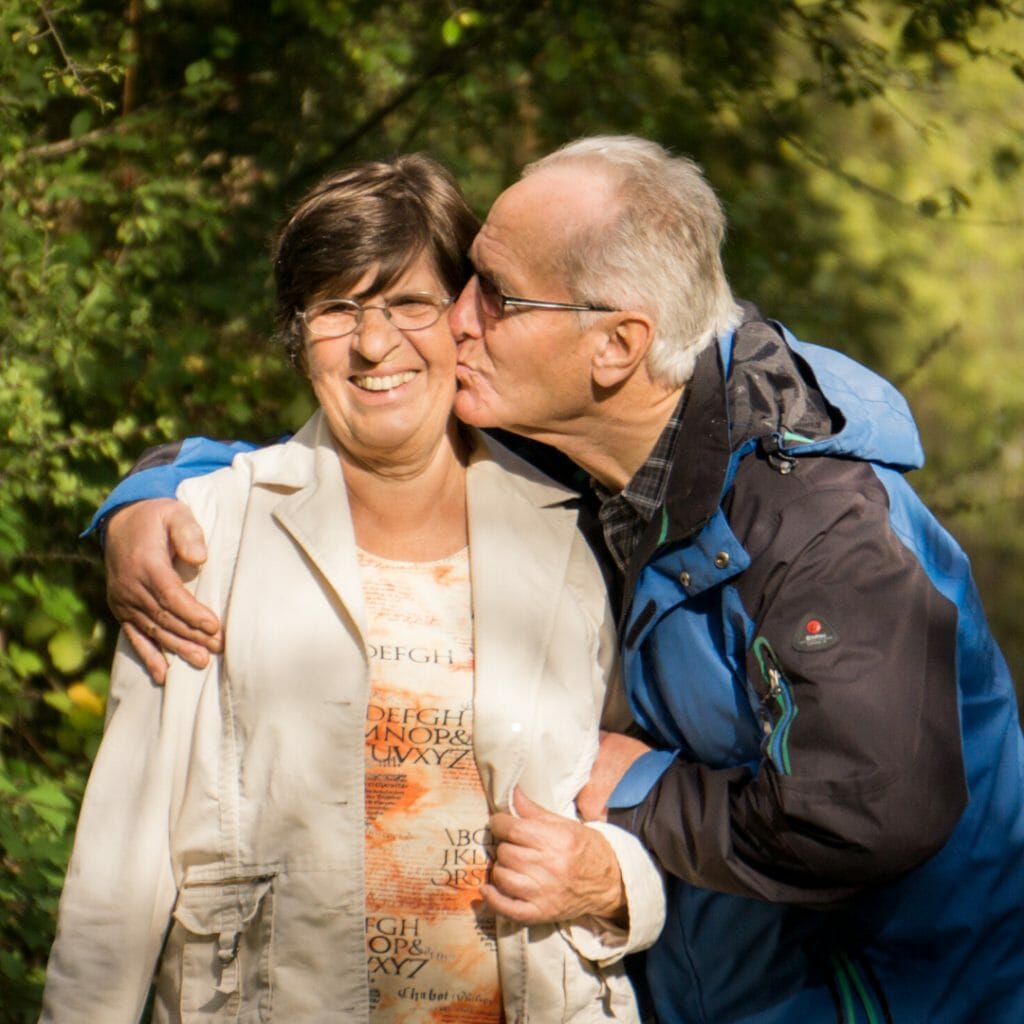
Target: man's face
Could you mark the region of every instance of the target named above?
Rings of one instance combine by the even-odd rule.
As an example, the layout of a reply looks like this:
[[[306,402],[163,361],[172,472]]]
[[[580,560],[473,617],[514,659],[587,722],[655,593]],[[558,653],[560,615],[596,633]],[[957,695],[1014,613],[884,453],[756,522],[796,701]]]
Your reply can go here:
[[[600,336],[600,325],[582,329],[579,312],[509,307],[501,317],[489,315],[482,306],[480,277],[504,294],[534,299],[578,302],[552,267],[551,253],[588,217],[598,216],[607,199],[602,181],[576,171],[549,169],[515,184],[498,198],[469,252],[478,276],[470,280],[448,317],[458,345],[456,415],[465,422],[480,427],[499,427],[554,443],[561,437],[574,433],[592,407],[591,355]]]

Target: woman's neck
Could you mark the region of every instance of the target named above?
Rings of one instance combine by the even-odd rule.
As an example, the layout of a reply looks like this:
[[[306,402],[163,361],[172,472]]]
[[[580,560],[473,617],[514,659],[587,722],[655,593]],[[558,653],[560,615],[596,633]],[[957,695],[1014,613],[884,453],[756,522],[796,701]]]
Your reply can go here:
[[[469,542],[466,508],[466,469],[469,446],[454,423],[436,449],[418,464],[375,467],[348,459],[344,453],[340,454],[356,539],[359,547],[381,557],[409,561],[433,561],[460,551]]]

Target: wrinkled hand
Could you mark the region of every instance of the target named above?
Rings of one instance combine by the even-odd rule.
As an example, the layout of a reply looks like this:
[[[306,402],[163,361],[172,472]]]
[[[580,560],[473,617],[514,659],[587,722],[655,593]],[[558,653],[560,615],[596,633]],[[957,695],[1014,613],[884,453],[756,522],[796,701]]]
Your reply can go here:
[[[516,922],[528,924],[568,921],[591,914],[608,919],[623,919],[626,911],[626,897],[618,862],[610,845],[598,831],[540,807],[516,789],[513,795],[513,804],[518,815],[499,812],[490,818],[490,828],[497,845],[489,883],[481,887],[481,895],[495,911]]]
[[[638,739],[619,733],[601,731],[600,748],[591,772],[590,779],[577,796],[576,805],[581,817],[586,821],[603,821],[607,819],[607,801],[621,779],[636,760],[652,748]]]
[[[210,652],[220,651],[223,641],[218,618],[187,591],[173,565],[173,558],[198,567],[206,560],[205,538],[189,507],[173,499],[152,499],[132,504],[116,512],[108,523],[106,543],[107,595],[109,605],[152,678],[160,684],[166,679],[167,661],[163,651],[177,654],[199,669],[207,664]]]

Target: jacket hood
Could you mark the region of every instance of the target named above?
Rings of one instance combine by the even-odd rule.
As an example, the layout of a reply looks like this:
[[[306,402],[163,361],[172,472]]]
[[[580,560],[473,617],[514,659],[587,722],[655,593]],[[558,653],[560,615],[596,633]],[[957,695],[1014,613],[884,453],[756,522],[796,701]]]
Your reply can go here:
[[[736,330],[701,352],[685,392],[679,443],[669,478],[664,514],[648,524],[628,572],[627,592],[631,591],[636,571],[662,543],[695,537],[710,523],[731,483],[740,456],[760,447],[776,468],[786,473],[798,458],[816,455],[853,458],[905,471],[922,466],[924,458],[917,430],[906,401],[891,384],[842,353],[800,342],[783,325],[765,320],[754,305],[741,303],[745,319]]]
[[[728,367],[728,387],[733,450],[751,438],[778,432],[781,448],[789,455],[819,454],[862,459],[903,472],[923,466],[924,456],[917,428],[906,400],[889,382],[842,353],[799,341],[782,324],[763,320],[755,307],[743,305],[748,318],[732,337],[719,340],[721,365]]]

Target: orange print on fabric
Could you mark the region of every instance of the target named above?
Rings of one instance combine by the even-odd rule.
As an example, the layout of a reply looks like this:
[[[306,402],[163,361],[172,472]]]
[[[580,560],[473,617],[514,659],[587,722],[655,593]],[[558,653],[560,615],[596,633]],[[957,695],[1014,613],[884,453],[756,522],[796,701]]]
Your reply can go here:
[[[497,970],[494,916],[479,897],[479,886],[486,880],[494,844],[487,825],[489,811],[473,753],[473,659],[468,557],[464,554],[430,564],[392,562],[360,553],[368,611],[371,684],[366,717],[366,940],[371,1019],[380,1024],[499,1024],[502,1016]]]

